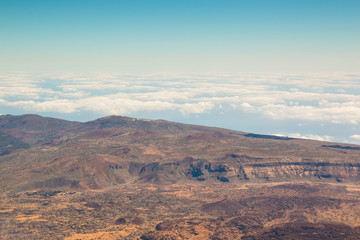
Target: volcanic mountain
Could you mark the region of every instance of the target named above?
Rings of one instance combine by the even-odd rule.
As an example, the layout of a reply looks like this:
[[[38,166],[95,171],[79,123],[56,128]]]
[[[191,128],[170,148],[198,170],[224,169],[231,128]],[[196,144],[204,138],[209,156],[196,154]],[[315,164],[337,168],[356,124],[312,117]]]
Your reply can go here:
[[[111,116],[83,123],[31,115],[13,116],[3,114],[0,118],[0,191],[2,198],[0,205],[0,230],[9,238],[123,239],[267,239],[273,237],[279,239],[296,236],[304,230],[304,237],[333,237],[344,236],[350,239],[359,233],[360,219],[359,209],[360,147],[356,145],[325,142],[249,133],[217,128],[182,124],[160,120],[150,120]],[[348,233],[337,235],[330,229]],[[81,218],[78,223],[68,224],[76,218]]]

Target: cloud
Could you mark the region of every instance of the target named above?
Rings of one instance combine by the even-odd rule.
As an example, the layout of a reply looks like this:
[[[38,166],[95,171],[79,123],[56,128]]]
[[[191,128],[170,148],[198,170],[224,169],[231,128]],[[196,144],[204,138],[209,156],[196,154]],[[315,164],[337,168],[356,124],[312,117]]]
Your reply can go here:
[[[198,113],[196,114],[203,113],[204,113],[214,108],[214,104],[213,103],[205,102],[200,102],[196,103],[186,103],[182,105],[181,104],[180,111],[183,115],[184,113],[184,115]]]
[[[351,135],[345,142],[347,143],[356,144],[360,145],[360,134],[353,134],[355,135]]]
[[[297,120],[320,121],[328,121],[333,123],[358,124],[360,121],[360,107],[358,103],[347,102],[345,103],[333,103],[326,106],[322,106],[300,105],[291,106],[286,104],[271,104],[271,103],[253,107],[243,106],[244,111],[258,112],[272,119],[279,120],[284,120],[288,119]]]
[[[304,139],[308,139],[322,141],[334,141],[335,139],[335,137],[331,136],[326,136],[328,135],[322,136],[321,136],[314,134],[305,134],[305,135],[298,133],[291,133],[287,134],[275,134],[273,135],[285,137],[297,138]]]
[[[360,135],[358,134],[350,136],[351,139],[360,140]]]
[[[143,111],[152,112],[169,111],[167,110],[177,111],[184,115],[204,113],[214,111],[221,108],[233,111],[242,111],[246,114],[251,113],[261,114],[266,118],[276,120],[297,120],[316,121],[356,125],[360,123],[360,86],[358,82],[360,74],[356,73],[352,74],[337,73],[333,74],[238,74],[234,73],[222,74],[171,74],[130,75],[99,73],[79,74],[71,73],[53,74],[41,74],[37,75],[22,73],[18,74],[0,74],[0,105],[37,112],[51,112],[68,113],[89,111],[100,114],[118,114],[125,115]]]
[[[72,113],[76,111],[76,107],[74,103],[69,100],[65,99],[61,99],[63,100],[57,100],[41,102],[31,101],[21,101],[9,102],[3,105],[21,108],[27,111],[40,112],[49,112],[68,113]]]

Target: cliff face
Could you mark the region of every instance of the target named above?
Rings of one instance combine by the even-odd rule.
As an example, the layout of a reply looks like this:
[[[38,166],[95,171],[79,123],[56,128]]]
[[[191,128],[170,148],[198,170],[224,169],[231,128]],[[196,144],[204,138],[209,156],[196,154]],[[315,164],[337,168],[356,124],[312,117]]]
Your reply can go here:
[[[345,180],[354,181],[359,180],[360,172],[360,164],[344,163],[308,163],[295,162],[293,163],[288,163],[256,164],[244,167],[244,170],[247,174],[248,178],[252,179],[254,178],[256,179],[263,178],[267,180],[280,180],[303,179],[313,179],[314,177],[320,179],[334,179],[339,182]]]
[[[218,162],[210,162],[206,160],[184,159],[182,162],[159,164],[160,163],[145,164],[136,172],[131,173],[134,176],[141,176],[139,177],[158,175],[164,176],[171,181],[175,182],[185,178],[189,180],[200,181],[243,182],[293,181],[297,180],[312,181],[354,182],[360,181],[360,164],[346,163],[334,163],[324,162],[320,163],[292,162],[285,163],[277,162],[258,164],[249,164]]]

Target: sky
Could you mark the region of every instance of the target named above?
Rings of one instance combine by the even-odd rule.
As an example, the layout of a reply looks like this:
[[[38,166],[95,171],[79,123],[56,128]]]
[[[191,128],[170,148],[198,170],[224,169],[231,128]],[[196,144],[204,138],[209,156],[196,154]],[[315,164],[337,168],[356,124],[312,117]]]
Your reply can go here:
[[[123,115],[140,118],[162,119],[180,122],[228,128],[243,131],[360,144],[360,0],[239,0],[235,1],[225,0],[67,0],[60,1],[44,0],[0,0],[0,114],[18,114],[32,113],[71,120],[86,121],[109,115]]]

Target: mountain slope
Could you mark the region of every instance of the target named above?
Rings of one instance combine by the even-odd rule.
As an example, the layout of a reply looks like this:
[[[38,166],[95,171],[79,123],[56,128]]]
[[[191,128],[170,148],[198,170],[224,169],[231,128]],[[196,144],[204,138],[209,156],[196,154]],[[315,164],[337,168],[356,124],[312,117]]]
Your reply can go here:
[[[358,239],[360,231],[360,150],[359,146],[255,134],[217,128],[189,125],[159,120],[154,121],[115,116],[107,117],[84,123],[45,118],[35,115],[12,116],[0,116],[0,236],[5,239],[180,239]]]
[[[323,182],[357,182],[360,178],[360,152],[356,145],[341,145],[324,142],[251,134],[223,129],[174,123],[161,120],[144,120],[115,116],[107,117],[84,123],[66,121],[42,117],[35,115],[11,116],[7,115],[0,118],[1,147],[0,166],[2,170],[0,185],[1,191],[34,189],[41,188],[69,188],[98,189],[131,182],[150,182],[158,184],[169,184],[188,181],[233,183],[240,182],[265,182],[299,180]]]

